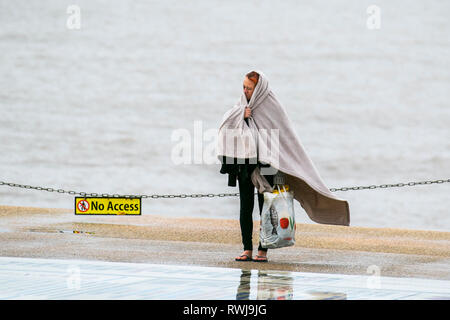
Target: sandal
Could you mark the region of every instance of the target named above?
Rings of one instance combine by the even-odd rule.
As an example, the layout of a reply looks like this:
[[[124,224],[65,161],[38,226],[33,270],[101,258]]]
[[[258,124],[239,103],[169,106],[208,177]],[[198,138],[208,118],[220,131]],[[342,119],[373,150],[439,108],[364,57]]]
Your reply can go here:
[[[268,262],[268,260],[266,256],[262,256],[256,255],[256,259],[253,259],[253,261],[258,262]]]
[[[245,261],[243,262],[249,261],[253,261],[253,258],[252,260],[251,256],[244,254],[240,256],[236,258],[235,257],[235,261]]]

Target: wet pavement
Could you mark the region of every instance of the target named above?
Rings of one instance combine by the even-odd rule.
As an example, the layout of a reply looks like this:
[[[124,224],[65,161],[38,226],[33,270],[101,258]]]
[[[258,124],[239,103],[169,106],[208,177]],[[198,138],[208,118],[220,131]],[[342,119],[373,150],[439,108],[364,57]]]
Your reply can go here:
[[[431,300],[450,299],[450,281],[428,279],[385,277],[380,275],[375,265],[366,275],[350,275],[270,270],[250,270],[246,269],[138,263],[79,260],[4,257],[0,257],[0,299],[111,299],[206,300],[308,300],[315,299],[360,300],[371,299],[394,300]]]
[[[148,215],[136,217],[75,216],[63,209],[48,209],[0,206],[0,299],[108,299],[215,300],[276,299],[280,300],[335,299],[450,299],[450,233],[444,232],[297,224],[296,246],[269,251],[269,263],[237,262],[233,259],[243,251],[238,220],[226,220],[191,218],[171,218]],[[254,239],[257,246],[258,223],[254,223]]]

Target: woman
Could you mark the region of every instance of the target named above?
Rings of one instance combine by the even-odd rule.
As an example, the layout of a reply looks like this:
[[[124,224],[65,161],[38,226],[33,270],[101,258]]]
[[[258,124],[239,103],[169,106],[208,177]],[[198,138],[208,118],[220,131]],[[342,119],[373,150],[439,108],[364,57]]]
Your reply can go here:
[[[294,199],[298,201],[311,219],[318,223],[349,226],[350,219],[348,201],[335,197],[322,180],[310,158],[306,153],[284,108],[268,85],[268,79],[260,72],[252,71],[245,75],[243,86],[243,93],[235,106],[226,112],[220,126],[218,136],[217,155],[222,163],[221,173],[229,173],[228,186],[236,186],[236,177],[239,182],[240,206],[240,220],[242,240],[244,247],[244,253],[234,259],[238,261],[250,261],[267,262],[267,250],[259,245],[256,257],[252,259],[252,234],[253,228],[252,213],[254,205],[254,189],[258,188],[258,199],[259,209],[261,215],[263,203],[263,191],[274,185],[274,173],[280,172],[294,194]],[[267,132],[275,133],[274,137],[267,139]],[[255,170],[258,166],[261,170]]]
[[[234,259],[237,261],[246,261],[267,262],[267,249],[262,247],[260,242],[258,248],[258,254],[252,259],[253,245],[252,241],[253,225],[253,219],[252,215],[254,206],[254,199],[255,187],[251,179],[251,175],[256,166],[248,163],[241,165],[238,176],[240,200],[240,220],[241,234],[244,250],[242,254]],[[253,70],[245,76],[243,84],[243,90],[248,103],[250,101],[253,93],[259,79],[259,74]],[[264,195],[258,192],[258,198],[259,212],[261,216],[264,200]],[[248,119],[252,115],[251,110],[248,106],[245,108],[244,119],[248,126]],[[273,186],[273,175],[264,176],[271,186]],[[261,162],[256,165],[261,166]]]
[[[237,163],[236,158],[228,162],[223,159],[222,167],[220,173],[229,173],[229,186],[236,186],[235,180],[238,179],[240,202],[240,224],[242,241],[244,249],[243,253],[234,259],[237,261],[246,261],[267,262],[267,249],[262,247],[260,243],[258,249],[258,253],[255,258],[252,257],[253,251],[253,243],[252,239],[253,227],[253,216],[255,187],[251,179],[252,174],[254,169],[258,167],[263,167],[264,165],[258,162],[255,164],[246,157],[244,163]],[[249,103],[259,79],[259,73],[252,71],[245,76],[243,86],[243,91],[248,104]],[[243,117],[247,125],[252,114],[250,108],[246,105]],[[264,199],[263,194],[258,193],[258,202],[260,215],[261,215]],[[273,175],[266,175],[265,177],[268,183],[273,186]]]

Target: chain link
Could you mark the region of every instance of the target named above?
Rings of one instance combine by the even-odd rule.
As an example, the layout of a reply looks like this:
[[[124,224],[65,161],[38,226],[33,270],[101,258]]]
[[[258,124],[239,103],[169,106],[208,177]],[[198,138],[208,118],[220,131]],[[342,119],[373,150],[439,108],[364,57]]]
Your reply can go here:
[[[53,192],[72,195],[79,195],[83,197],[104,197],[117,198],[121,197],[128,198],[156,199],[161,198],[165,199],[182,198],[201,198],[206,197],[210,198],[215,197],[222,197],[239,196],[239,193],[223,193],[215,194],[211,193],[205,194],[173,194],[131,195],[108,194],[106,193],[98,194],[100,193],[90,193],[74,191],[72,190],[56,189],[49,187],[44,187],[27,185],[7,182],[0,181],[0,186],[7,186],[17,188],[29,189],[41,191]],[[366,186],[343,187],[339,188],[330,188],[330,192],[343,191],[351,191],[373,189],[381,188],[382,189],[386,188],[424,185],[450,183],[450,179],[442,179],[438,180],[434,180],[414,182],[391,184],[372,185]]]

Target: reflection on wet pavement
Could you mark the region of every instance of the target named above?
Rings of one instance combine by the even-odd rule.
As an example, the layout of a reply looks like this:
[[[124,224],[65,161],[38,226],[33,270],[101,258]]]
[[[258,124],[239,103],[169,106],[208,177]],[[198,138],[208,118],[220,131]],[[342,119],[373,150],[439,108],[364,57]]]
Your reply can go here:
[[[371,275],[348,275],[317,273],[275,271],[172,265],[74,260],[41,259],[0,257],[0,299],[120,299],[225,300],[296,300],[329,299],[336,300],[353,299],[450,299],[450,281],[409,278],[375,277]]]
[[[256,298],[258,300],[294,300],[294,277],[290,275],[290,272],[274,271],[273,272],[267,271],[255,270],[257,273]],[[246,270],[241,270],[240,283],[237,290],[236,300],[249,300],[252,288],[251,285],[251,279],[252,271]],[[346,294],[338,292],[316,291],[308,291],[303,293],[304,295],[301,299],[340,300],[346,300]]]

